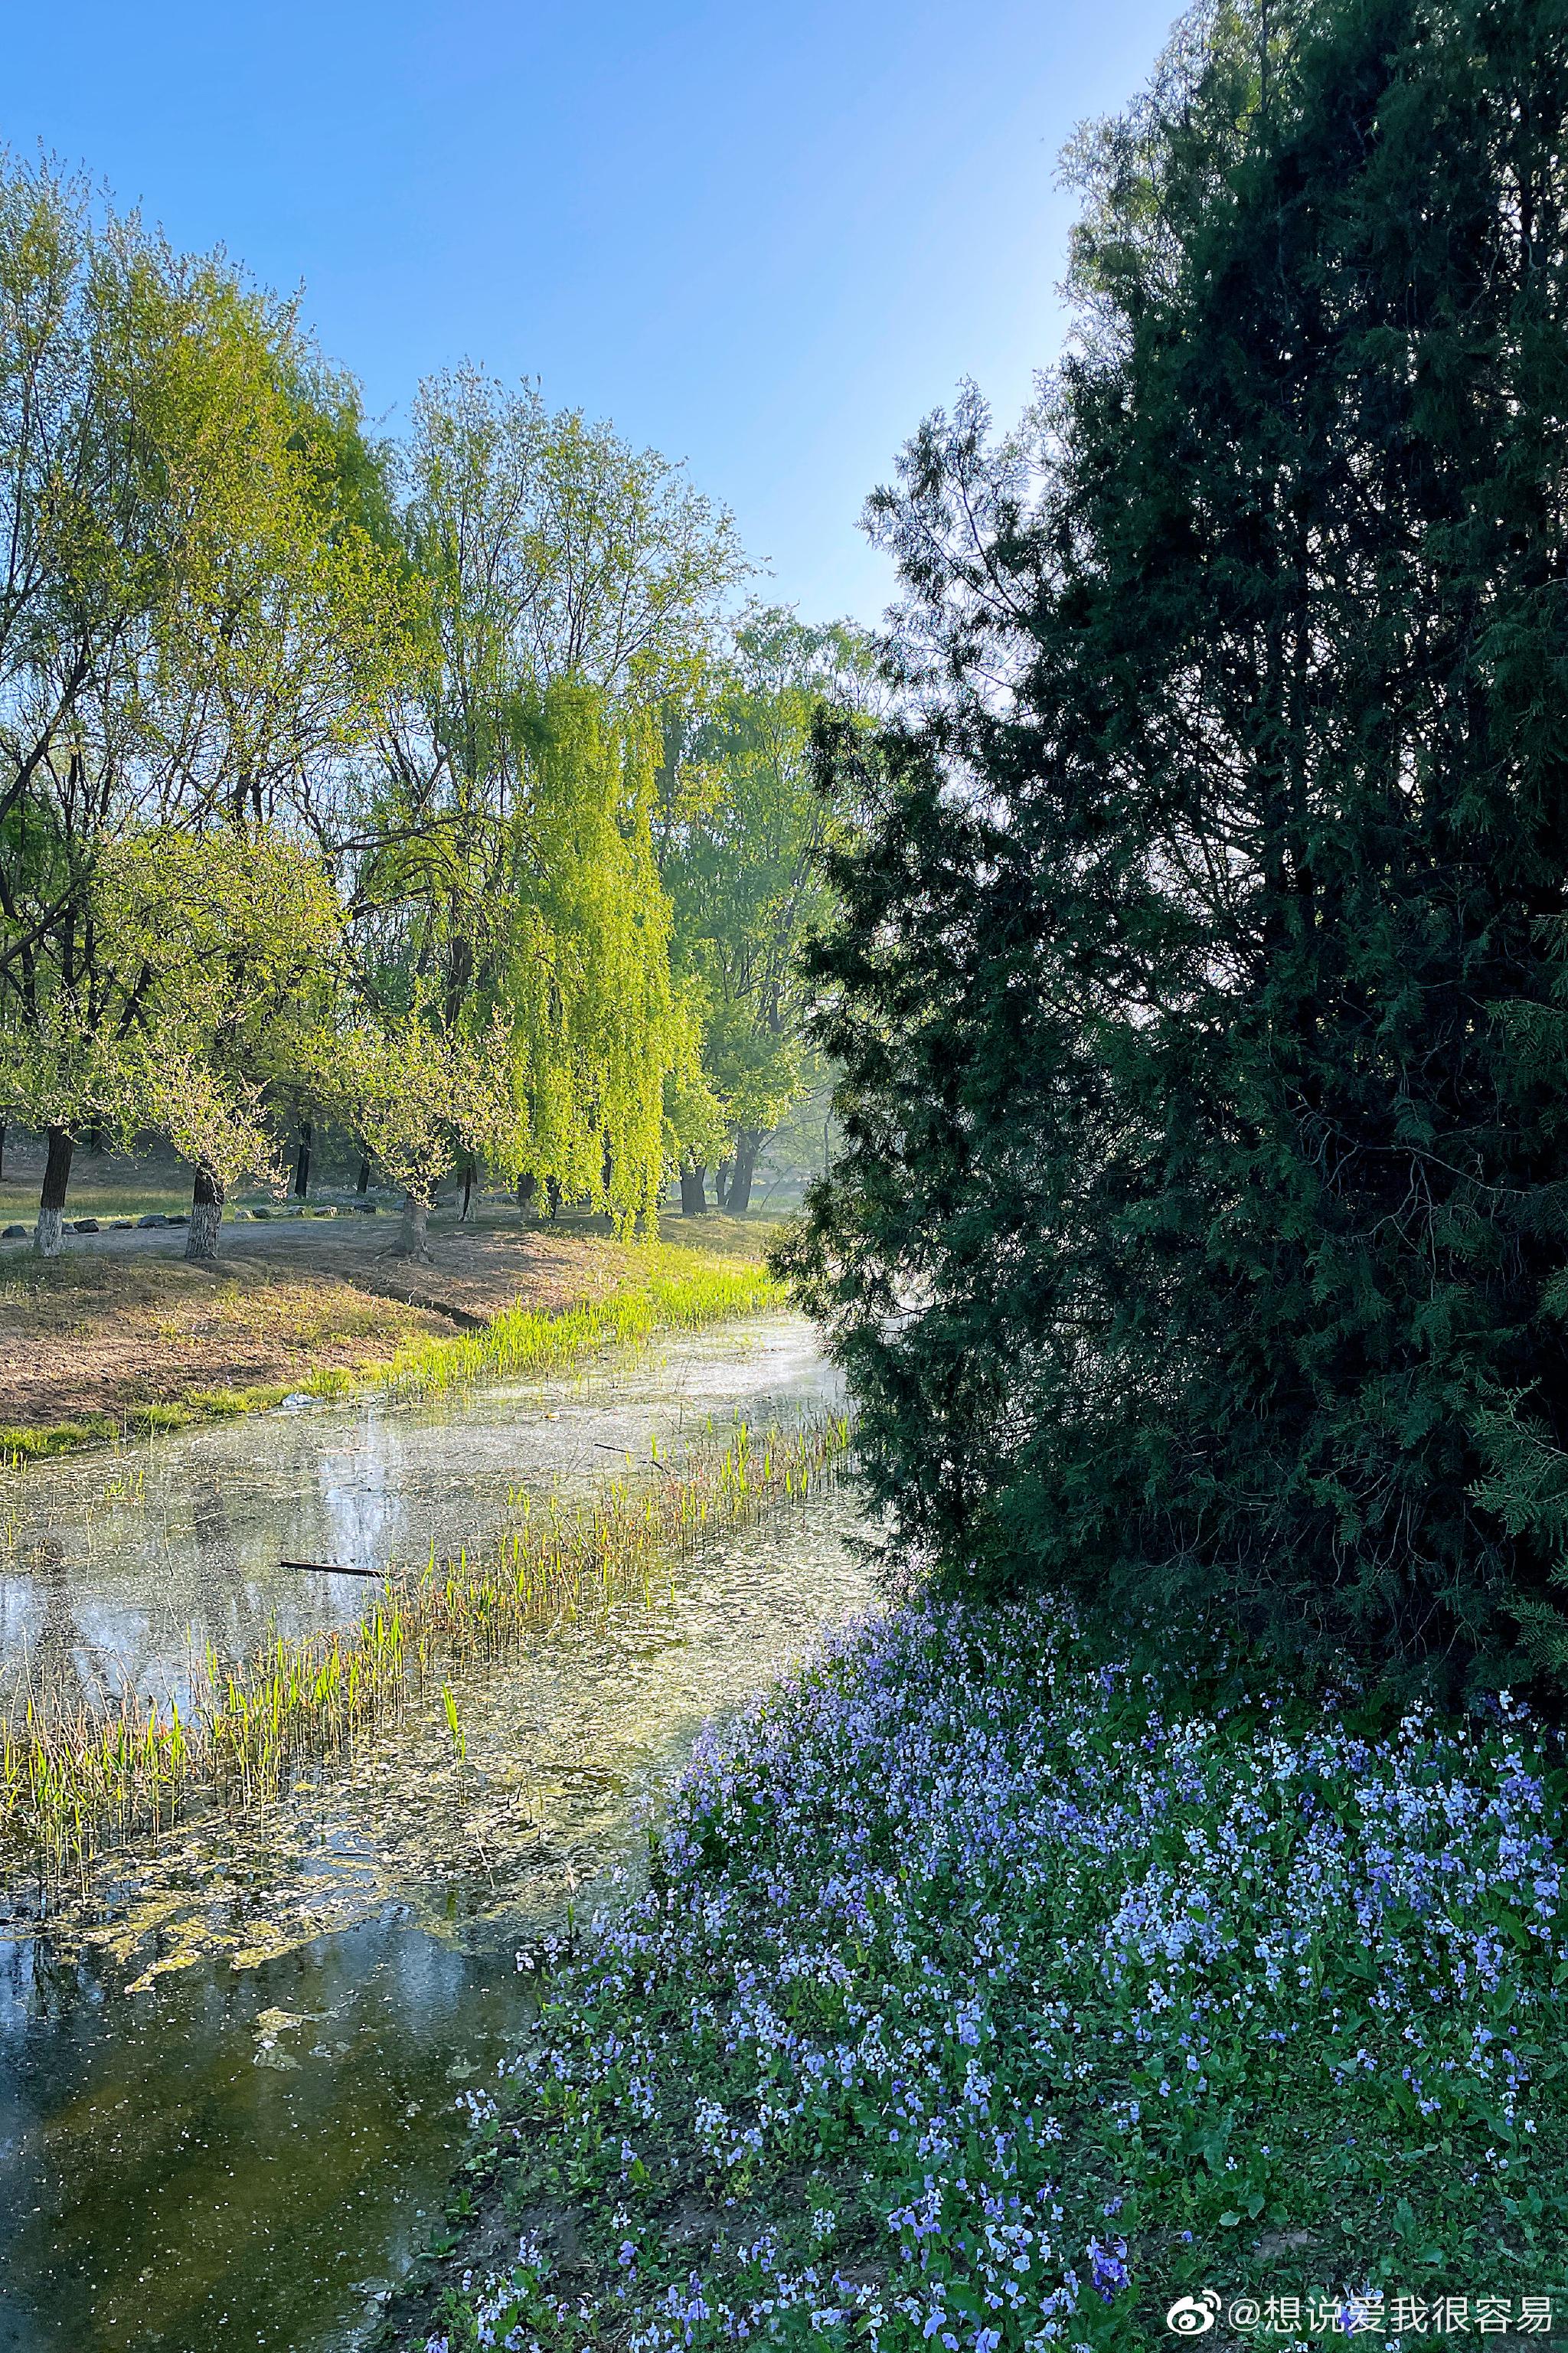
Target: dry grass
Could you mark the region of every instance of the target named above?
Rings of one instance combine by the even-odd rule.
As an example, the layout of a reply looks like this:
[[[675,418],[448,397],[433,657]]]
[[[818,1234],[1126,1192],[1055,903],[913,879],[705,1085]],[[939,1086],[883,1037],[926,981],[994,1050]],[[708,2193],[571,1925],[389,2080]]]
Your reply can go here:
[[[0,1453],[52,1452],[132,1428],[151,1428],[263,1404],[310,1382],[339,1386],[521,1311],[553,1317],[647,1280],[647,1250],[617,1242],[596,1219],[576,1218],[535,1227],[511,1217],[432,1233],[432,1264],[416,1267],[388,1255],[393,1224],[387,1218],[226,1228],[221,1259],[209,1267],[184,1264],[183,1232],[106,1236],[71,1245],[58,1261],[41,1262],[21,1249],[0,1253]],[[756,1262],[772,1229],[765,1222],[713,1217],[664,1220],[665,1239],[700,1250],[700,1261],[733,1270]]]
[[[409,1341],[451,1333],[451,1321],[437,1313],[373,1293],[339,1275],[249,1260],[231,1261],[213,1272],[165,1259],[124,1260],[82,1256],[45,1264],[26,1261],[0,1271],[0,1424],[26,1429],[180,1400],[192,1388],[240,1389],[278,1383],[320,1367],[346,1368],[388,1358]]]

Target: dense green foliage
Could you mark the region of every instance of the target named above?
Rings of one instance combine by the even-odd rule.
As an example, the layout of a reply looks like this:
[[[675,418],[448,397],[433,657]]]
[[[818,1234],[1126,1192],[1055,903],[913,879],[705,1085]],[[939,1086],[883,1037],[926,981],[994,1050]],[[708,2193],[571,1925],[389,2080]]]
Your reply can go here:
[[[824,1044],[843,1061],[845,1147],[795,1261],[839,1331],[879,1493],[959,1578],[1195,1598],[1307,1651],[1358,1651],[1442,1676],[1506,1672],[1523,1626],[1537,1655],[1563,1654],[1551,1585],[1562,1557],[1568,1409],[1568,1153],[1560,1020],[1568,818],[1563,143],[1568,101],[1568,12],[1558,0],[1237,0],[1190,19],[1142,104],[1077,144],[1086,206],[1074,250],[1082,332],[1020,438],[994,448],[977,400],[928,424],[872,511],[905,578],[901,657],[922,716],[880,743],[876,838],[837,872],[847,918],[820,964]]]
[[[507,1067],[504,1088],[467,1090],[473,1115],[457,1122],[468,1152],[571,1198],[604,1198],[623,1219],[647,1209],[663,1174],[663,1080],[689,1052],[688,1025],[670,983],[668,907],[651,847],[655,702],[699,670],[715,624],[715,600],[741,568],[730,523],[661,462],[570,412],[552,417],[531,390],[513,395],[466,370],[425,385],[398,473],[413,616],[408,668],[389,710],[364,791],[352,799],[368,850],[358,864],[364,992],[377,1008],[435,1032],[448,1057],[474,1056]],[[443,1172],[440,1118],[411,1138],[426,1192]],[[410,1089],[379,1091],[393,1112]]]
[[[763,1123],[797,1072],[790,965],[820,812],[806,783],[805,670],[764,686],[751,635],[735,636],[724,600],[747,570],[731,519],[657,453],[465,367],[426,383],[402,445],[370,438],[353,379],[324,364],[296,314],[220,258],[188,257],[53,167],[0,157],[0,1116],[48,1133],[37,1249],[57,1251],[74,1145],[82,1133],[164,1135],[194,1166],[189,1256],[212,1255],[226,1191],[243,1174],[269,1172],[297,1133],[303,1190],[313,1124],[331,1121],[406,1196],[405,1246],[417,1253],[438,1182],[461,1166],[466,1205],[483,1167],[534,1202],[592,1202],[625,1227],[652,1209],[683,1127]],[[689,944],[671,962],[672,907],[653,839],[672,714],[677,743],[727,730],[725,755],[702,751],[703,922],[746,932],[746,969],[715,990]],[[711,1083],[701,1063],[705,1016],[731,1040],[742,1003],[753,1006],[777,1071]],[[760,727],[787,735],[764,871],[754,809]],[[840,638],[775,619],[816,660]]]
[[[846,624],[810,628],[786,610],[758,609],[744,618],[700,703],[667,704],[656,845],[670,902],[674,966],[702,1021],[702,1092],[679,1134],[685,1198],[702,1194],[701,1169],[710,1156],[721,1165],[721,1205],[742,1213],[749,1206],[759,1148],[794,1107],[823,1080],[805,1037],[806,987],[801,950],[830,916],[833,898],[821,868],[826,849],[847,839],[843,818],[815,788],[810,737],[819,710],[863,714],[870,698],[874,664],[870,641]]]
[[[233,997],[251,1007],[257,905],[292,897],[275,886],[279,855],[260,835],[287,807],[309,805],[322,775],[372,725],[395,660],[403,617],[395,572],[354,512],[351,458],[359,446],[352,390],[319,364],[289,306],[253,290],[223,260],[179,255],[136,219],[101,214],[87,191],[48,169],[3,164],[0,170],[0,1061],[7,1111],[68,1135],[73,1123],[112,1116],[148,1065],[147,1040],[157,1032],[164,1065],[187,1060],[197,1043],[193,1001],[216,976],[213,952],[234,948]],[[190,854],[198,839],[213,844],[209,873],[195,875]],[[165,852],[161,881],[134,852],[151,842]],[[227,1069],[213,1069],[206,1098],[221,1111]],[[216,915],[249,905],[232,939]],[[237,871],[256,849],[248,885]]]

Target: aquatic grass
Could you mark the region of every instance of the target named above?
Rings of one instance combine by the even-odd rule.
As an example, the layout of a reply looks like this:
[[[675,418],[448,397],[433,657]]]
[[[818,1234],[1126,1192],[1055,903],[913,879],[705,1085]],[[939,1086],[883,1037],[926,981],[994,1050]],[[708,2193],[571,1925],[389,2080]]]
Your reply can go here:
[[[369,1732],[440,1659],[470,1669],[555,1624],[583,1620],[670,1579],[678,1556],[769,1505],[799,1500],[837,1472],[850,1441],[847,1420],[831,1415],[789,1429],[753,1433],[745,1424],[651,1476],[616,1479],[581,1506],[521,1495],[512,1521],[484,1548],[388,1581],[358,1622],[297,1640],[275,1636],[243,1667],[225,1668],[211,1650],[191,1664],[184,1706],[126,1692],[116,1713],[50,1716],[27,1701],[21,1720],[0,1725],[0,1849],[16,1866],[58,1876],[81,1867],[99,1849],[165,1830],[194,1803],[266,1808],[294,1771]]]
[[[96,1413],[78,1416],[56,1424],[0,1426],[0,1465],[21,1471],[31,1461],[51,1459],[95,1446],[111,1445],[166,1433],[208,1421],[270,1409],[299,1389],[298,1383],[272,1382],[244,1388],[189,1388],[178,1400],[152,1402],[125,1408],[113,1415]]]
[[[777,1309],[787,1303],[786,1289],[759,1263],[715,1264],[696,1252],[654,1244],[646,1251],[649,1268],[643,1278],[563,1310],[548,1311],[520,1304],[504,1311],[478,1332],[407,1342],[385,1363],[363,1368],[357,1376],[328,1368],[300,1385],[306,1393],[333,1396],[356,1386],[387,1386],[406,1396],[427,1396],[483,1380],[507,1377],[542,1377],[573,1370],[600,1347],[644,1343],[658,1330],[696,1329],[712,1322]]]
[[[91,1445],[113,1441],[123,1435],[121,1419],[102,1415],[92,1415],[48,1425],[0,1427],[0,1455],[7,1468],[16,1470],[36,1460],[46,1460]]]

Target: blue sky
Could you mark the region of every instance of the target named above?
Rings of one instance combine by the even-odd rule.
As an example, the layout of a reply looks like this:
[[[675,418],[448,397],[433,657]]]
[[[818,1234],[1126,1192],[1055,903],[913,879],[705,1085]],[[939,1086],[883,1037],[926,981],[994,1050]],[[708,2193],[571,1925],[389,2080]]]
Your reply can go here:
[[[393,427],[421,375],[465,356],[504,376],[534,375],[552,405],[577,404],[688,463],[694,480],[731,506],[773,594],[814,618],[845,611],[874,620],[891,588],[887,568],[856,528],[860,503],[920,417],[971,374],[1005,416],[1016,410],[1064,332],[1057,294],[1072,203],[1055,185],[1057,153],[1077,121],[1120,105],[1142,81],[1164,39],[1173,0],[799,0],[788,8],[680,0],[633,7],[597,0],[72,0],[28,9],[10,0],[0,77],[0,139],[82,164],[188,247],[222,244],[272,285],[303,288],[306,311],[327,350],[362,377],[372,410]]]

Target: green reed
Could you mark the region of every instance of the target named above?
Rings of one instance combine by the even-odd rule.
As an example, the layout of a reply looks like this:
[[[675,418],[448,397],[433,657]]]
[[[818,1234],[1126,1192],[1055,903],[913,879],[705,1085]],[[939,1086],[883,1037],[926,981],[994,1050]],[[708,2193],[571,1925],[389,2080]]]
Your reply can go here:
[[[406,1343],[387,1362],[349,1372],[327,1367],[302,1383],[307,1393],[331,1395],[368,1385],[391,1387],[406,1395],[428,1395],[483,1379],[516,1375],[542,1377],[570,1370],[601,1346],[643,1342],[659,1329],[693,1329],[711,1322],[784,1306],[786,1290],[760,1264],[716,1265],[694,1252],[659,1246],[647,1251],[651,1270],[646,1278],[568,1308],[552,1312],[519,1305],[503,1311],[481,1329],[450,1338],[423,1338]]]
[[[539,1630],[601,1615],[619,1600],[654,1598],[657,1583],[671,1582],[675,1558],[774,1503],[798,1500],[839,1472],[850,1442],[847,1419],[832,1415],[787,1430],[737,1426],[726,1445],[712,1444],[641,1479],[617,1478],[580,1506],[520,1496],[515,1518],[479,1554],[428,1565],[414,1577],[389,1579],[356,1624],[294,1639],[276,1635],[243,1667],[225,1668],[211,1649],[192,1666],[184,1709],[125,1695],[118,1714],[44,1718],[29,1701],[23,1724],[0,1725],[0,1854],[47,1874],[63,1874],[104,1847],[169,1829],[192,1803],[264,1810],[296,1770],[367,1734],[440,1659],[465,1669],[498,1657]],[[447,1723],[460,1755],[467,1746],[448,1700]]]

